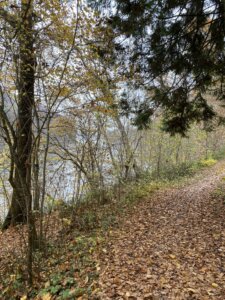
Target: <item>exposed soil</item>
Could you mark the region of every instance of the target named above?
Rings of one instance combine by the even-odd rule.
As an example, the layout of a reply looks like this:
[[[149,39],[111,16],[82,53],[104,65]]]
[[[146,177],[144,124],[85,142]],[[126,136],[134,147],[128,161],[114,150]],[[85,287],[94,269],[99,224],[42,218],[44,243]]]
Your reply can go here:
[[[175,299],[200,299],[204,300],[211,299],[225,300],[225,205],[222,199],[216,196],[214,191],[225,174],[225,162],[222,161],[209,170],[204,171],[200,176],[194,178],[184,187],[169,189],[155,193],[150,199],[146,199],[139,203],[118,229],[111,232],[106,246],[100,254],[100,298],[104,300],[111,299],[160,299],[164,300]]]

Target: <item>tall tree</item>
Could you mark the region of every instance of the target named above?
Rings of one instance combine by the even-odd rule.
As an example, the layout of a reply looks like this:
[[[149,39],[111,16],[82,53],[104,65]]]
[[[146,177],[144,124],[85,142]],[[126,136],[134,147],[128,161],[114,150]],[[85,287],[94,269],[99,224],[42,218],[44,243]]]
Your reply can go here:
[[[1,67],[0,85],[1,91],[0,122],[2,134],[9,148],[11,163],[9,181],[13,189],[11,205],[2,228],[6,228],[11,224],[26,223],[33,206],[32,199],[32,168],[38,167],[34,161],[33,149],[38,154],[37,144],[46,128],[49,118],[53,116],[62,102],[66,97],[63,92],[68,82],[69,72],[74,74],[75,70],[70,59],[75,47],[75,41],[78,31],[78,1],[61,3],[57,0],[40,2],[33,0],[22,0],[13,2],[5,0],[0,7],[0,20],[2,28],[0,41]],[[46,108],[39,113],[39,105]],[[37,119],[41,116],[41,124],[37,125]],[[38,207],[37,203],[38,199],[35,199],[35,207]],[[36,184],[39,178],[35,178]]]
[[[13,188],[13,192],[11,206],[5,221],[3,228],[7,228],[11,224],[26,222],[28,216],[27,212],[31,210],[31,158],[32,136],[32,111],[34,103],[34,85],[35,63],[34,44],[33,21],[33,0],[22,0],[19,12],[19,16],[13,15],[1,9],[1,13],[6,22],[7,22],[12,26],[15,33],[19,49],[17,61],[18,65],[18,75],[16,83],[18,90],[18,112],[17,125],[15,130],[11,127],[12,132],[14,136],[13,142],[9,141],[12,160],[11,167],[10,182]],[[8,131],[7,122],[5,118],[3,108],[2,110],[2,121],[5,126],[5,130]],[[9,135],[7,139],[11,139]]]

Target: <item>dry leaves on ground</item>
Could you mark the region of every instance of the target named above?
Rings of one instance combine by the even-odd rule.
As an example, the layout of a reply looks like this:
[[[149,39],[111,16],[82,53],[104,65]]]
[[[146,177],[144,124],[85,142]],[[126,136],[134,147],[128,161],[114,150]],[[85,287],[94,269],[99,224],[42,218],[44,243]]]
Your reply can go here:
[[[204,176],[185,187],[157,192],[151,199],[144,201],[135,207],[132,213],[128,215],[121,228],[110,233],[107,244],[99,256],[100,282],[101,293],[99,295],[100,299],[158,299],[162,300],[185,299],[197,299],[206,300],[210,299],[225,300],[225,205],[221,200],[212,196],[212,192],[216,187],[224,173],[224,162],[205,172]]]

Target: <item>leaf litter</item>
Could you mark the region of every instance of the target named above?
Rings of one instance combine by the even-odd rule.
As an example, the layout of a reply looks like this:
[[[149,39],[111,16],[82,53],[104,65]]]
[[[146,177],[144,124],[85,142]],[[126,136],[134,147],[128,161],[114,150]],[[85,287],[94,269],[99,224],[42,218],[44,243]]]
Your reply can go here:
[[[100,289],[99,298],[106,300],[110,299],[167,300],[197,299],[202,300],[214,299],[225,300],[225,204],[219,197],[215,197],[213,193],[224,175],[224,161],[215,166],[192,180],[185,186],[158,191],[149,198],[139,203],[132,212],[128,212],[120,227],[110,232],[105,246],[98,256],[100,273],[99,285]]]

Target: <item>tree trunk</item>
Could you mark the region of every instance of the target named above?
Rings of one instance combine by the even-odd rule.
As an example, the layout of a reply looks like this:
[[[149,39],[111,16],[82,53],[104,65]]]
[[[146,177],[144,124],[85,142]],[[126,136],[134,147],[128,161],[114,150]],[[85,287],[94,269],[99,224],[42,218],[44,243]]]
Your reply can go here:
[[[128,179],[132,177],[132,173],[131,175],[132,170],[132,168],[134,172],[136,177],[136,179],[139,175],[139,169],[136,161],[134,155],[134,151],[131,146],[129,139],[129,138],[123,125],[118,115],[114,116],[114,118],[117,125],[121,135],[122,141],[124,147],[125,153],[124,175],[124,179]]]
[[[18,114],[16,138],[15,161],[15,170],[11,184],[13,188],[12,202],[7,216],[3,225],[4,230],[10,225],[27,222],[30,213],[32,197],[31,194],[31,165],[32,143],[32,111],[34,103],[35,60],[34,51],[33,26],[33,21],[32,0],[21,0],[21,22],[18,34],[19,54],[18,88]]]

